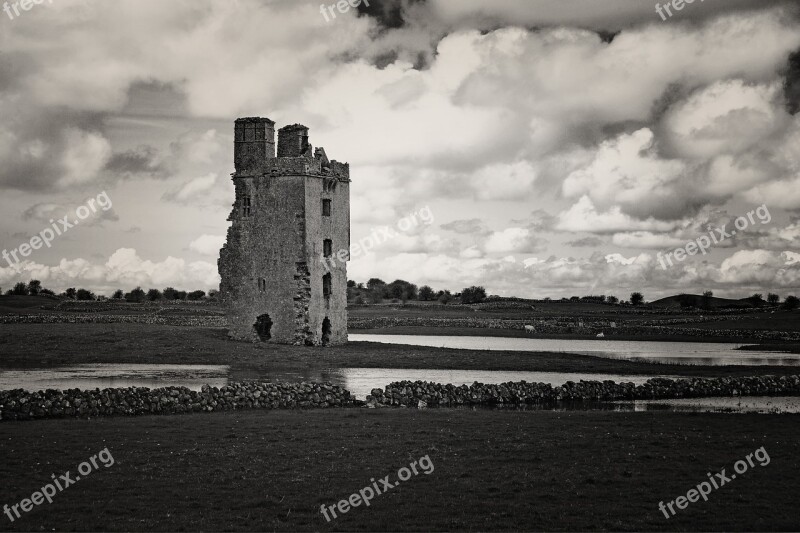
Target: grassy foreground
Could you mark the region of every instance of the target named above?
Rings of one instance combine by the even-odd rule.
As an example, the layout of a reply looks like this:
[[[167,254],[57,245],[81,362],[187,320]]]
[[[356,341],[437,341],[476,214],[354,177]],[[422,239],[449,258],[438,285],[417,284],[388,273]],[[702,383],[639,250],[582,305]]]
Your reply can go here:
[[[795,415],[755,415],[457,410],[337,410],[223,413],[127,419],[59,420],[0,424],[1,503],[15,504],[48,482],[52,473],[74,472],[78,464],[107,447],[117,462],[86,477],[13,523],[0,515],[0,530],[128,530],[133,531],[252,530],[687,530],[798,530],[800,513],[796,500],[800,466],[800,419]],[[766,467],[756,466],[667,521],[657,508],[659,500],[673,500],[706,479],[706,473],[733,469],[733,463],[764,445],[772,461]],[[398,469],[428,454],[435,468],[431,475],[418,475],[329,523],[319,513],[320,504],[332,505],[385,475],[396,481]]]

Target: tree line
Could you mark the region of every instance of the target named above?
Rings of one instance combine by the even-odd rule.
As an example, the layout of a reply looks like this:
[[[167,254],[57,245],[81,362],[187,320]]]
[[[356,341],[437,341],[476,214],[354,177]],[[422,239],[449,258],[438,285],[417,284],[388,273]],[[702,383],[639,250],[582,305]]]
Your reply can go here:
[[[189,292],[169,287],[162,290],[156,289],[149,289],[146,293],[141,287],[137,287],[127,293],[120,289],[115,291],[111,297],[112,300],[124,300],[128,302],[137,303],[148,301],[171,300],[180,300],[197,301],[205,299],[215,300],[218,295],[218,290],[212,290],[207,293],[201,289]],[[55,296],[67,299],[83,301],[91,301],[105,299],[107,298],[84,288],[67,288],[64,292],[57,294],[53,291],[42,286],[40,280],[32,280],[27,283],[19,282],[4,294],[8,296],[14,295],[25,296]]]

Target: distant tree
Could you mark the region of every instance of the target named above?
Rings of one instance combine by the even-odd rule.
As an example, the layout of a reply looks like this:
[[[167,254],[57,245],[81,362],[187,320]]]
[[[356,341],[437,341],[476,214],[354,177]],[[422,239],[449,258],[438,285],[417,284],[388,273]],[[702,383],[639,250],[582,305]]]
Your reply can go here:
[[[463,289],[461,293],[461,300],[462,304],[466,304],[479,303],[486,299],[486,292],[483,286],[472,286],[471,287]]]
[[[420,300],[425,301],[432,301],[435,297],[435,293],[431,287],[427,285],[423,285],[419,290],[418,295]]]
[[[368,280],[367,284],[367,288],[371,290],[373,289],[373,288],[386,286],[386,283],[382,280],[378,278],[372,278]]]
[[[28,290],[28,294],[32,296],[36,296],[40,293],[42,288],[40,280],[31,280],[28,284],[27,288]]]
[[[440,293],[437,298],[439,302],[445,305],[449,303],[453,298],[452,294],[447,290],[443,290],[445,291],[440,291]]]
[[[759,293],[755,293],[748,299],[755,301],[764,301],[763,296],[763,294]]]
[[[378,286],[368,289],[367,294],[370,303],[379,303],[382,301],[384,292],[382,287]]]
[[[13,289],[8,289],[10,290],[7,290],[5,294],[6,296],[10,296],[13,295]]]
[[[219,291],[215,289],[213,289],[209,291],[208,296],[209,300],[212,301],[217,301],[219,297]]]
[[[784,309],[791,310],[797,309],[800,305],[800,299],[794,295],[790,295],[785,298],[783,305]]]
[[[113,294],[112,298],[115,299],[122,299],[124,298],[124,294],[122,290],[121,289],[117,289]]]
[[[152,301],[154,301],[159,300],[163,298],[163,295],[161,291],[157,289],[149,289],[146,295],[147,300]]]
[[[778,304],[780,301],[780,296],[777,294],[773,293],[769,293],[767,299],[768,303],[773,304]]]
[[[186,300],[188,295],[186,291],[177,291],[175,294],[175,299],[178,300]]]
[[[163,295],[164,299],[168,300],[172,300],[176,299],[177,290],[171,287],[168,287],[163,290]]]
[[[25,283],[21,282],[18,282],[14,287],[11,294],[21,296],[28,295],[28,287]]]
[[[617,304],[619,301],[619,299],[617,297],[610,295],[606,297],[606,302],[613,305],[613,304]]]
[[[77,295],[77,290],[74,288],[69,288],[64,292],[64,296],[70,299],[76,299]]]
[[[196,301],[201,300],[206,297],[204,296],[206,295],[205,291],[200,290],[196,290],[191,292],[187,295],[189,300]]]
[[[639,292],[633,292],[630,296],[630,303],[635,306],[641,305],[644,301],[644,296]]]
[[[386,287],[388,297],[404,301],[416,299],[418,290],[415,284],[399,279],[394,281]]]
[[[578,302],[580,301],[580,297],[576,296],[572,296],[569,301]]]
[[[95,300],[96,298],[95,294],[88,290],[82,288],[77,290],[76,296],[77,300],[88,301]]]
[[[135,289],[124,295],[125,300],[132,303],[140,303],[145,301],[146,295],[144,291],[140,287],[136,287]]]
[[[51,296],[55,296],[55,292],[49,289],[45,288],[42,288],[39,294],[42,295]]]
[[[348,280],[347,283],[347,287],[350,288],[355,288],[356,286],[356,282],[353,280]]]
[[[713,295],[713,291],[708,290],[703,292],[702,297],[701,305],[702,309],[708,310],[711,309],[711,304]]]

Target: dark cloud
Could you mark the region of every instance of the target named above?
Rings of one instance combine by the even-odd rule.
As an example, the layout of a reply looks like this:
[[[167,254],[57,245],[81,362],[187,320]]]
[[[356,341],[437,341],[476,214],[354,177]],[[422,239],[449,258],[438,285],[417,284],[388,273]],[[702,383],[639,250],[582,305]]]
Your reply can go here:
[[[404,27],[407,22],[406,17],[410,6],[424,4],[426,0],[372,0],[367,3],[363,2],[358,6],[359,15],[373,18],[378,23],[381,28],[388,29],[396,29]]]
[[[532,212],[528,218],[511,220],[511,224],[522,225],[532,231],[548,231],[552,229],[557,221],[557,217],[554,216],[541,209]]]
[[[169,173],[160,156],[160,152],[152,146],[146,145],[141,145],[135,149],[113,154],[105,168],[110,172],[121,177],[132,177],[138,175],[155,178],[164,178],[168,177]]]
[[[98,168],[92,168],[93,164],[102,166],[103,150],[106,145],[103,114],[75,111],[62,108],[48,108],[25,111],[19,108],[5,110],[5,106],[0,103],[0,111],[6,111],[3,123],[0,127],[0,136],[6,132],[12,140],[0,167],[0,188],[34,191],[51,191],[65,185],[76,185],[90,181]],[[70,164],[78,163],[82,159],[86,161],[86,168],[70,168]]]
[[[456,220],[442,225],[440,227],[446,230],[461,234],[480,235],[487,235],[491,233],[484,221],[478,218],[471,219]]]
[[[789,56],[786,72],[786,78],[784,84],[784,92],[786,100],[787,111],[791,114],[794,115],[800,112],[800,49]]]
[[[564,243],[568,246],[575,247],[595,247],[600,246],[605,244],[605,241],[601,238],[594,236],[588,236],[583,238],[578,239]]]

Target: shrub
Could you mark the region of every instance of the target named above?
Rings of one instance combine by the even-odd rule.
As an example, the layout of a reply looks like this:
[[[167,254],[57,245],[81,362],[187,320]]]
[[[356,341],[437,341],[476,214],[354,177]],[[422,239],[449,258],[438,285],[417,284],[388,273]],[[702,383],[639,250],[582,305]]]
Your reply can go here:
[[[96,299],[95,294],[88,290],[82,288],[77,290],[76,296],[77,300],[86,301],[91,301]]]
[[[461,293],[461,303],[466,304],[479,303],[485,300],[486,296],[486,290],[481,286],[474,286],[467,288],[463,289]]]
[[[142,287],[138,287],[130,292],[124,295],[125,300],[132,303],[140,303],[145,301],[146,296],[145,292],[140,288]]]
[[[431,301],[435,299],[435,293],[431,287],[427,285],[423,285],[419,290],[418,295],[420,300],[425,301]]]
[[[16,295],[22,295],[20,296],[28,295],[28,286],[24,283],[20,282],[16,284],[15,285],[13,289],[12,288],[11,294]]]
[[[38,280],[31,280],[28,284],[27,289],[29,295],[34,296],[38,295],[41,291],[41,282]]]

